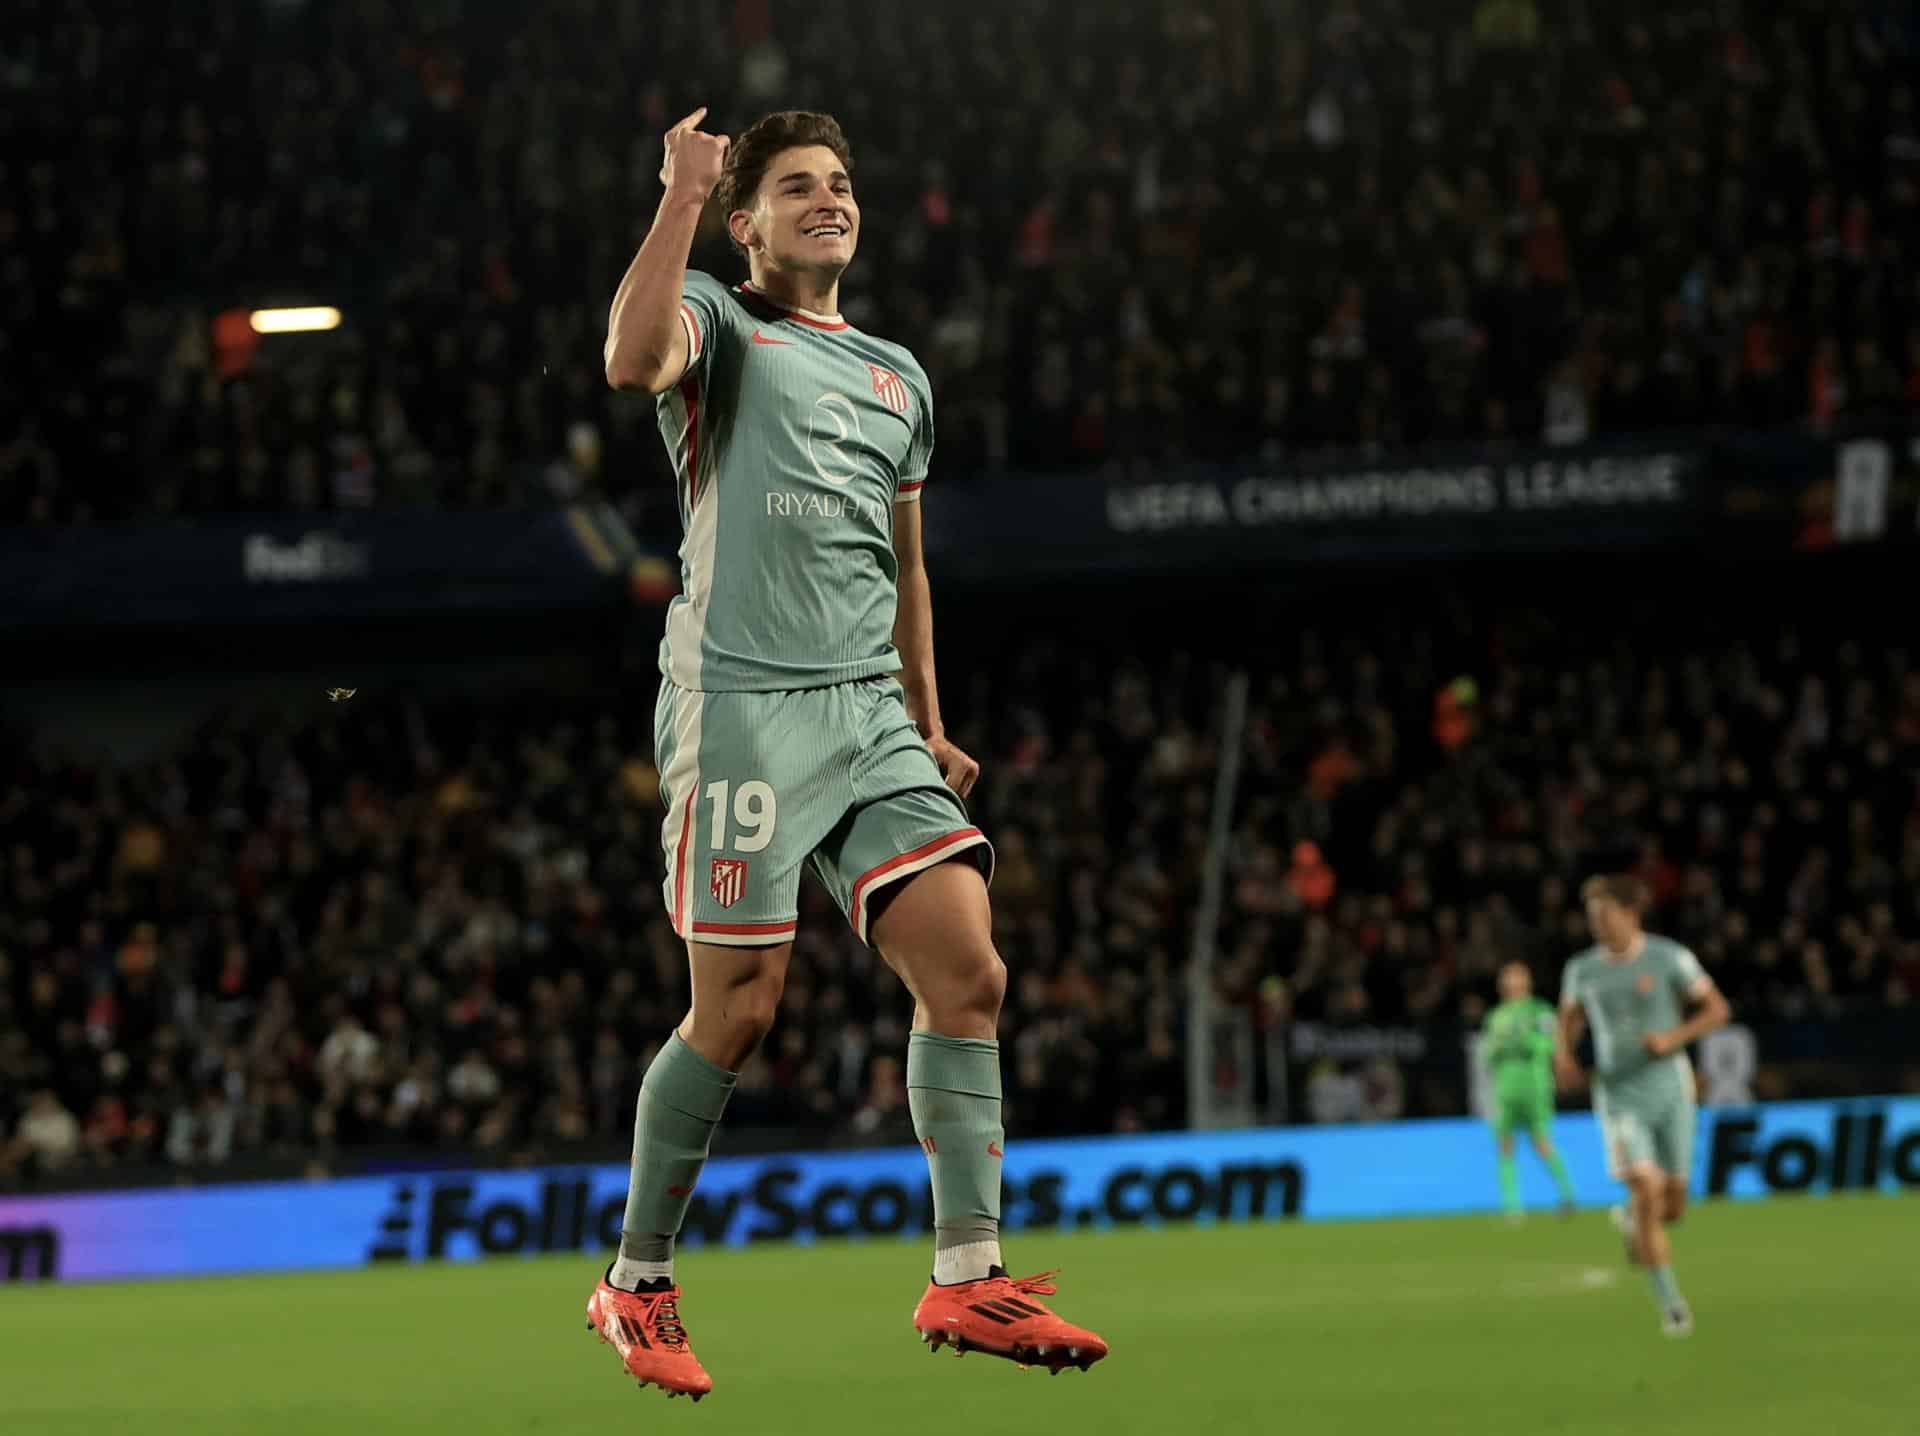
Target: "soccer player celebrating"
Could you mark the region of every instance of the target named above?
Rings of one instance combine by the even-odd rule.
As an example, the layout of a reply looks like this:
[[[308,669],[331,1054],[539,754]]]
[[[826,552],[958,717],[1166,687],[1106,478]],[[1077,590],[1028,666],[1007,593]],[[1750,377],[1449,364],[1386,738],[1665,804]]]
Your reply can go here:
[[[1528,1135],[1535,1151],[1552,1175],[1559,1193],[1561,1215],[1571,1215],[1575,1199],[1565,1166],[1552,1142],[1551,1125],[1554,1112],[1554,1082],[1552,1069],[1555,1023],[1553,1008],[1533,995],[1532,976],[1526,964],[1516,961],[1503,965],[1498,978],[1502,1001],[1488,1016],[1481,1033],[1481,1051],[1491,1079],[1494,1100],[1492,1122],[1497,1141],[1499,1182],[1503,1208],[1511,1222],[1522,1218],[1515,1159],[1514,1133],[1521,1131]]]
[[[1696,1118],[1695,1082],[1686,1046],[1729,1021],[1730,1007],[1693,953],[1678,943],[1643,931],[1642,916],[1650,901],[1645,883],[1630,874],[1590,878],[1581,889],[1595,945],[1569,961],[1563,979],[1554,1064],[1563,1085],[1577,1086],[1581,1075],[1572,1053],[1587,1023],[1595,1036],[1594,1100],[1612,1174],[1629,1187],[1629,1253],[1647,1271],[1667,1336],[1689,1335],[1694,1317],[1674,1278],[1668,1227],[1684,1215]],[[1688,1005],[1699,1010],[1683,1021]]]
[[[604,358],[610,384],[653,393],[679,491],[683,591],[667,612],[655,728],[664,804],[665,903],[690,960],[692,1008],[643,1076],[620,1251],[588,1302],[587,1317],[637,1380],[698,1399],[713,1385],[690,1348],[673,1277],[674,1242],[739,1068],[772,1026],[791,953],[801,865],[811,866],[856,930],[904,982],[916,1003],[906,1067],[912,1121],[930,1166],[935,1216],[934,1273],[911,1319],[923,1341],[1051,1367],[1090,1366],[1108,1352],[1101,1338],[1056,1316],[1040,1298],[1055,1290],[1041,1278],[1009,1280],[998,1245],[1003,1140],[998,1020],[1007,976],[990,933],[991,848],[962,806],[979,766],[944,735],[937,691],[919,506],[934,438],[928,378],[909,351],[852,327],[839,314],[839,284],[862,234],[848,142],[832,117],[800,111],[767,115],[735,141],[700,130],[704,107],[667,131],[658,213],[613,298]],[[686,267],[697,225],[711,195],[751,278],[733,289]]]

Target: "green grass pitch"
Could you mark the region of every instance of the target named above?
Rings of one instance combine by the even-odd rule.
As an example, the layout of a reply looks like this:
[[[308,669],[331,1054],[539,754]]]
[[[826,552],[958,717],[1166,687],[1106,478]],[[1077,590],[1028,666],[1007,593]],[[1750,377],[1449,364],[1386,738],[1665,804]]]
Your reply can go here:
[[[908,1325],[927,1267],[919,1246],[891,1241],[687,1254],[683,1312],[717,1389],[699,1408],[636,1389],[585,1326],[581,1307],[598,1273],[592,1256],[187,1282],[0,1289],[0,1430],[25,1436],[382,1436],[386,1433],[834,1432],[834,1436],[1124,1433],[1543,1436],[1908,1436],[1920,1428],[1913,1360],[1920,1323],[1920,1204],[1905,1196],[1858,1197],[1698,1207],[1677,1234],[1677,1269],[1699,1317],[1692,1340],[1664,1340],[1641,1278],[1627,1270],[1601,1213],[1509,1229],[1487,1219],[1268,1225],[1014,1236],[1008,1246],[1018,1272],[1062,1266],[1061,1310],[1107,1334],[1114,1354],[1092,1373],[1021,1371],[989,1357],[926,1353]]]

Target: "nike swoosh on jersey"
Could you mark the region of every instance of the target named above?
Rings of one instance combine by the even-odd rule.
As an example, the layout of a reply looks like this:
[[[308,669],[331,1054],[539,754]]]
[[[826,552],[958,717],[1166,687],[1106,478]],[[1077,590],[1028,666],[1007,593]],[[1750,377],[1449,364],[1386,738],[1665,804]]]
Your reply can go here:
[[[752,335],[752,342],[759,345],[777,345],[790,347],[792,342],[766,336],[757,328]]]

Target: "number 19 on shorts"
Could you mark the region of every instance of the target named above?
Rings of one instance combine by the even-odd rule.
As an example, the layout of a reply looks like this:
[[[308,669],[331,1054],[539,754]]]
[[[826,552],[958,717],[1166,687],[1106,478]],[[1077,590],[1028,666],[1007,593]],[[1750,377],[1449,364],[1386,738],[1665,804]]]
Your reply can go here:
[[[773,788],[762,780],[741,782],[735,790],[727,780],[717,780],[708,784],[704,790],[710,813],[710,833],[709,850],[716,853],[725,852],[756,853],[765,849],[773,839],[777,817],[777,802]]]

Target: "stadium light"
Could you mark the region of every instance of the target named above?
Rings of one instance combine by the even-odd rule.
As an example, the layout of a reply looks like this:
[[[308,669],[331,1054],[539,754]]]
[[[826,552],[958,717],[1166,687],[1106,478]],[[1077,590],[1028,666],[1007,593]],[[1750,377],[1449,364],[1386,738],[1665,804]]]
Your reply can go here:
[[[328,331],[338,327],[342,319],[340,311],[330,306],[255,309],[250,316],[250,327],[258,334],[273,334]]]

